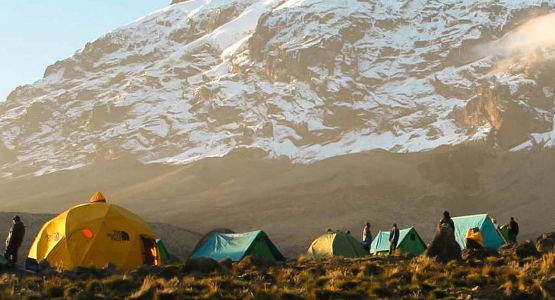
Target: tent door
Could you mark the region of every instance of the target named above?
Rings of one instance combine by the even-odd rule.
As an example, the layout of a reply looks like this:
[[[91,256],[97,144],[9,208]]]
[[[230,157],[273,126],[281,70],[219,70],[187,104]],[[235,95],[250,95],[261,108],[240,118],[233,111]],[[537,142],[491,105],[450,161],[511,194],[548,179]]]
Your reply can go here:
[[[143,236],[141,236],[144,252],[143,250],[144,258],[143,260],[145,264],[152,265],[160,265],[161,263],[161,259],[159,251],[155,240],[151,238]]]

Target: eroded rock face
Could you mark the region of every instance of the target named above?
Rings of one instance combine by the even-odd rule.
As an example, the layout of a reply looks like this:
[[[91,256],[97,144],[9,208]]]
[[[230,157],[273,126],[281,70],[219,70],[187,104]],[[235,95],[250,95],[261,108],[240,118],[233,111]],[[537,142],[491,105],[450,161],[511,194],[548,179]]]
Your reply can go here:
[[[555,61],[552,47],[539,47],[541,64],[520,59],[506,68],[507,55],[482,50],[491,43],[501,41],[529,19],[554,12],[552,7],[540,1],[455,2],[326,0],[216,0],[212,1],[173,1],[170,6],[87,44],[72,57],[55,63],[46,69],[44,78],[33,84],[16,88],[0,106],[0,155],[15,159],[1,160],[0,173],[14,176],[35,172],[41,174],[90,164],[98,159],[133,155],[145,162],[185,163],[207,157],[224,155],[237,148],[259,148],[270,157],[286,156],[297,162],[311,162],[333,156],[375,149],[403,152],[428,150],[439,146],[466,143],[484,143],[496,148],[519,150],[555,144],[553,130],[555,91],[553,80]]]

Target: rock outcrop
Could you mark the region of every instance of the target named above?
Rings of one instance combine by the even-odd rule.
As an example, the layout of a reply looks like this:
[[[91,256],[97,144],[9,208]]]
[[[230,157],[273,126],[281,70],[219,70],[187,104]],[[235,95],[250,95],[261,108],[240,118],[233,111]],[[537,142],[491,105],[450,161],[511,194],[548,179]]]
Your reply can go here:
[[[441,226],[437,231],[432,241],[428,247],[425,253],[428,257],[434,258],[440,262],[445,263],[452,260],[456,260],[461,259],[461,249],[455,238],[453,231],[449,226]]]

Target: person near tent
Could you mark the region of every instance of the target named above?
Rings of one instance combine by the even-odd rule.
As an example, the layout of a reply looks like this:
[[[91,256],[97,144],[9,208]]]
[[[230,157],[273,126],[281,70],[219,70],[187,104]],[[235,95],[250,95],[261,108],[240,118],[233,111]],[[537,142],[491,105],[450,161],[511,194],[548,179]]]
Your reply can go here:
[[[508,232],[510,243],[516,243],[517,241],[517,236],[519,233],[519,227],[518,223],[514,220],[514,217],[511,217],[508,226]]]
[[[364,248],[364,249],[369,251],[372,240],[371,227],[370,223],[368,221],[363,228],[362,243],[361,243]]]
[[[25,232],[25,227],[19,216],[14,216],[12,220],[13,223],[6,240],[6,248],[4,256],[9,263],[11,267],[15,266],[17,261],[18,251],[21,245],[24,238]]]
[[[502,226],[497,223],[497,219],[495,217],[491,217],[492,224],[494,225],[497,230],[500,230],[501,227]]]
[[[454,233],[455,227],[454,223],[450,216],[450,214],[448,211],[444,211],[443,216],[443,217],[439,222],[438,227],[440,227],[445,224],[449,226]]]
[[[391,231],[389,240],[390,244],[390,246],[389,255],[393,255],[395,252],[396,251],[400,233],[399,228],[398,228],[396,223],[394,223]]]

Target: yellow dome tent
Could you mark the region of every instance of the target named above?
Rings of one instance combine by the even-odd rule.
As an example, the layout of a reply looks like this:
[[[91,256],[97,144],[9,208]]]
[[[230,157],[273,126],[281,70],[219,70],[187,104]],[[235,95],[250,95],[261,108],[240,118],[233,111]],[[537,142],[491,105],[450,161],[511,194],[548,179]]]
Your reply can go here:
[[[97,191],[91,198],[89,203],[75,206],[71,208],[44,224],[34,241],[31,247],[28,257],[38,262],[46,259],[51,266],[69,270],[78,267],[102,267],[111,262],[119,269],[135,269],[144,264],[157,265],[161,264],[160,255],[156,244],[155,237],[149,225],[139,217],[126,209],[119,206],[107,203],[103,195]]]
[[[370,254],[364,249],[359,241],[347,233],[329,231],[314,240],[310,246],[306,254],[308,258],[315,259],[337,256],[348,257],[362,257]]]

